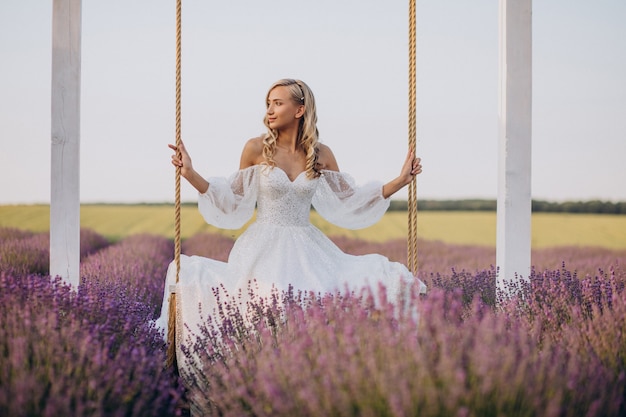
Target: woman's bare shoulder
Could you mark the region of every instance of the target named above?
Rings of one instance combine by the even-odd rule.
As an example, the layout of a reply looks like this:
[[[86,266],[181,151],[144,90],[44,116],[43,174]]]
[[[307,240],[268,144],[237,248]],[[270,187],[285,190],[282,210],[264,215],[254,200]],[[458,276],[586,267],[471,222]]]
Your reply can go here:
[[[241,155],[240,166],[240,170],[251,166],[260,164],[263,160],[263,150],[264,146],[263,141],[263,137],[259,136],[254,138],[249,139],[245,144]]]
[[[321,143],[317,145],[318,147],[318,157],[317,164],[319,170],[326,170],[339,171],[338,164],[332,151],[327,145]]]

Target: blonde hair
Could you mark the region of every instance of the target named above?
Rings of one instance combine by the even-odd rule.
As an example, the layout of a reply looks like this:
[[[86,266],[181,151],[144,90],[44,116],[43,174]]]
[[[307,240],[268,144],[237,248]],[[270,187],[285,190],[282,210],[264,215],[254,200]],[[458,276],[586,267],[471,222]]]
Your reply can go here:
[[[287,87],[293,102],[298,105],[304,105],[305,110],[303,115],[300,119],[298,130],[297,142],[306,155],[306,164],[305,169],[307,178],[313,178],[319,176],[319,172],[316,170],[317,158],[317,149],[319,133],[316,125],[317,119],[315,101],[313,94],[309,87],[302,81],[294,79],[281,79],[273,84],[268,91],[266,98],[266,105],[268,105],[269,95],[273,89],[280,86]],[[275,163],[273,156],[275,152],[278,133],[275,129],[270,128],[267,113],[264,117],[264,123],[267,128],[267,132],[263,138],[263,156],[267,164],[273,167]]]

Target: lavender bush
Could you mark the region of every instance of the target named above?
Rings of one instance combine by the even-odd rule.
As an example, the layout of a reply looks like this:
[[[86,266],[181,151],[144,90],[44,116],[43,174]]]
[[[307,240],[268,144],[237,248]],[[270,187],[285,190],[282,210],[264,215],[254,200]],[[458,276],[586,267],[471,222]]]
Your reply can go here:
[[[479,271],[490,270],[495,264],[496,253],[494,247],[452,244],[448,244],[437,241],[426,241],[418,240],[418,265],[419,273],[426,277],[432,274],[448,275],[453,267],[457,271]],[[575,272],[581,277],[588,275],[595,276],[600,270],[607,271],[612,267],[626,265],[626,250],[617,250],[595,247],[564,246],[566,247],[542,248],[532,250],[532,264],[537,271],[550,270],[558,270],[565,264],[568,270]],[[342,237],[334,237],[333,241],[343,250],[353,254],[380,253],[385,255],[391,260],[406,264],[407,256],[407,245],[405,240],[398,239],[383,243],[370,242]]]
[[[90,273],[102,265],[97,280],[90,275],[84,278],[77,293],[58,279],[43,274],[17,273],[10,260],[25,266],[23,259],[13,258],[7,260],[8,269],[0,271],[0,386],[0,415],[65,416],[153,416],[181,414],[182,388],[176,376],[164,368],[165,353],[162,335],[149,323],[158,307],[150,303],[155,297],[139,297],[159,285],[153,284],[159,280],[161,293],[167,263],[165,251],[171,251],[171,243],[159,237],[140,237],[119,244],[124,250],[115,249],[118,245],[110,246],[87,257],[82,266]],[[142,270],[141,265],[153,265],[151,269]],[[17,237],[11,232],[10,240]],[[101,241],[95,237],[92,242]]]
[[[32,234],[18,235],[8,234],[8,236],[0,241],[0,271],[12,271],[17,274],[26,274],[30,273],[41,274],[47,274],[49,270],[49,235],[40,233],[38,234]]]
[[[182,242],[181,251],[185,254],[190,256],[195,255],[203,256],[222,261],[226,261],[234,243],[233,239],[217,234],[199,233],[189,238]]]
[[[527,283],[511,283],[508,297],[496,297],[493,248],[418,242],[420,278],[430,286],[427,296],[411,295],[409,305],[400,310],[383,298],[376,300],[367,289],[361,294],[277,294],[266,300],[255,298],[243,306],[237,294],[222,297],[219,311],[207,317],[203,334],[184,343],[190,361],[181,368],[187,384],[184,398],[179,379],[163,368],[165,351],[162,336],[149,323],[159,312],[166,268],[172,257],[173,242],[152,235],[134,236],[113,244],[96,235],[83,239],[80,289],[74,292],[57,279],[47,276],[48,235],[0,228],[0,415],[147,416],[184,414],[187,400],[203,415],[394,416],[575,416],[626,416],[626,291],[625,252],[593,248],[562,248],[533,250],[534,268]],[[383,245],[338,237],[334,241],[345,251],[355,254],[377,252],[403,263],[406,259],[406,242],[398,240]],[[183,243],[183,252],[226,260],[233,240],[215,235],[197,235]]]
[[[585,248],[566,248],[544,251],[554,256],[561,254],[585,273],[569,270],[564,262],[546,256],[541,260],[560,267],[556,269],[534,268],[527,284],[513,284],[509,289],[511,298],[497,298],[495,288],[496,269],[491,264],[492,249],[422,242],[421,265],[434,269],[450,256],[464,266],[458,270],[450,265],[420,277],[430,285],[430,293],[420,301],[416,296],[411,300],[420,317],[417,322],[393,309],[391,305],[381,309],[355,296],[316,298],[310,295],[276,294],[269,300],[257,300],[242,307],[238,297],[222,298],[221,309],[207,320],[207,326],[197,340],[187,340],[190,398],[203,415],[302,415],[407,416],[488,415],[623,416],[626,381],[626,347],[624,321],[626,275],[620,270],[623,252],[592,249],[597,256],[583,256]],[[402,262],[407,247],[398,241],[384,245],[339,238],[334,240],[342,249],[355,254],[377,252]],[[204,242],[214,243],[209,237],[202,237]],[[194,358],[203,357],[200,366]]]
[[[49,274],[49,233],[35,233],[12,228],[0,228],[0,271],[6,272],[10,270],[17,274],[26,274],[30,273],[39,274]],[[102,236],[91,230],[83,228],[80,232],[80,257],[82,259],[108,245],[108,241]]]
[[[160,312],[165,275],[174,252],[173,243],[165,238],[151,235],[133,235],[88,257],[82,262],[80,271],[82,284],[90,283],[86,288],[92,288],[102,293],[103,299],[107,299],[107,293],[118,298],[123,298],[134,304],[150,306],[150,318],[156,318]]]
[[[434,289],[426,298],[410,300],[419,313],[419,320],[410,314],[405,315],[383,300],[373,304],[371,294],[318,297],[286,295],[249,304],[244,315],[238,307],[236,298],[228,300],[217,321],[210,321],[194,345],[189,348],[187,366],[193,367],[195,356],[203,357],[203,363],[188,374],[194,406],[204,415],[243,416],[440,416],[459,415],[492,416],[608,416],[623,412],[624,364],[607,361],[616,349],[597,354],[603,343],[591,347],[580,338],[581,327],[568,328],[564,334],[572,343],[565,344],[555,338],[542,337],[542,330],[512,310],[499,313],[477,299],[464,306],[461,291]],[[625,305],[622,291],[620,303]],[[262,320],[257,314],[264,311]]]

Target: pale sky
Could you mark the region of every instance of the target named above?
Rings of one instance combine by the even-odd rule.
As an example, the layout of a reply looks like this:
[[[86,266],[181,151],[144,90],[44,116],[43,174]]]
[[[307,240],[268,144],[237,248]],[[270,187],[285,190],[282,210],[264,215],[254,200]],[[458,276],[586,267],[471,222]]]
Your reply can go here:
[[[183,0],[183,76],[182,135],[197,169],[205,176],[227,176],[238,169],[240,152],[246,140],[263,132],[264,97],[270,84],[283,77],[303,79],[316,95],[321,140],[333,150],[341,168],[361,183],[375,179],[388,181],[398,174],[407,148],[408,78],[408,2],[359,0],[273,1],[243,0],[229,2]],[[535,0],[533,6],[533,143],[532,198],[555,201],[598,199],[626,202],[626,0]],[[83,2],[81,116],[81,202],[171,202],[174,198],[174,172],[167,143],[174,142],[175,0],[108,0]],[[418,181],[418,199],[497,198],[498,0],[417,0],[417,147],[425,168]],[[50,199],[50,139],[51,29],[52,0],[0,0],[0,204],[47,203]],[[195,201],[196,191],[184,183],[181,199]]]

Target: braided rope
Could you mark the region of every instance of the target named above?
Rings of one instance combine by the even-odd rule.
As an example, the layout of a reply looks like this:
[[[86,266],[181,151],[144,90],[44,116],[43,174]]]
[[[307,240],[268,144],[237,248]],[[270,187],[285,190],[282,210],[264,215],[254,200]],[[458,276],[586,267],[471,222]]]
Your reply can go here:
[[[181,20],[182,0],[176,0],[176,124],[175,139],[177,147],[181,145],[181,25]],[[177,166],[175,174],[175,247],[176,283],[179,282],[181,243],[181,199],[180,195],[181,179],[181,168]],[[168,343],[166,363],[167,367],[176,366],[176,293],[171,293],[170,296],[168,318]]]
[[[416,153],[416,52],[416,7],[415,0],[409,0],[409,114],[408,143],[409,149]],[[417,274],[417,202],[416,181],[415,176],[409,185],[408,208],[407,262],[409,270],[415,275]]]
[[[182,0],[177,0],[176,16],[176,127],[175,138],[177,147],[181,146],[181,48],[181,6]],[[181,243],[181,220],[180,216],[181,210],[181,199],[180,195],[181,179],[181,167],[176,166],[175,187],[175,250],[176,272],[176,284],[179,280]]]

